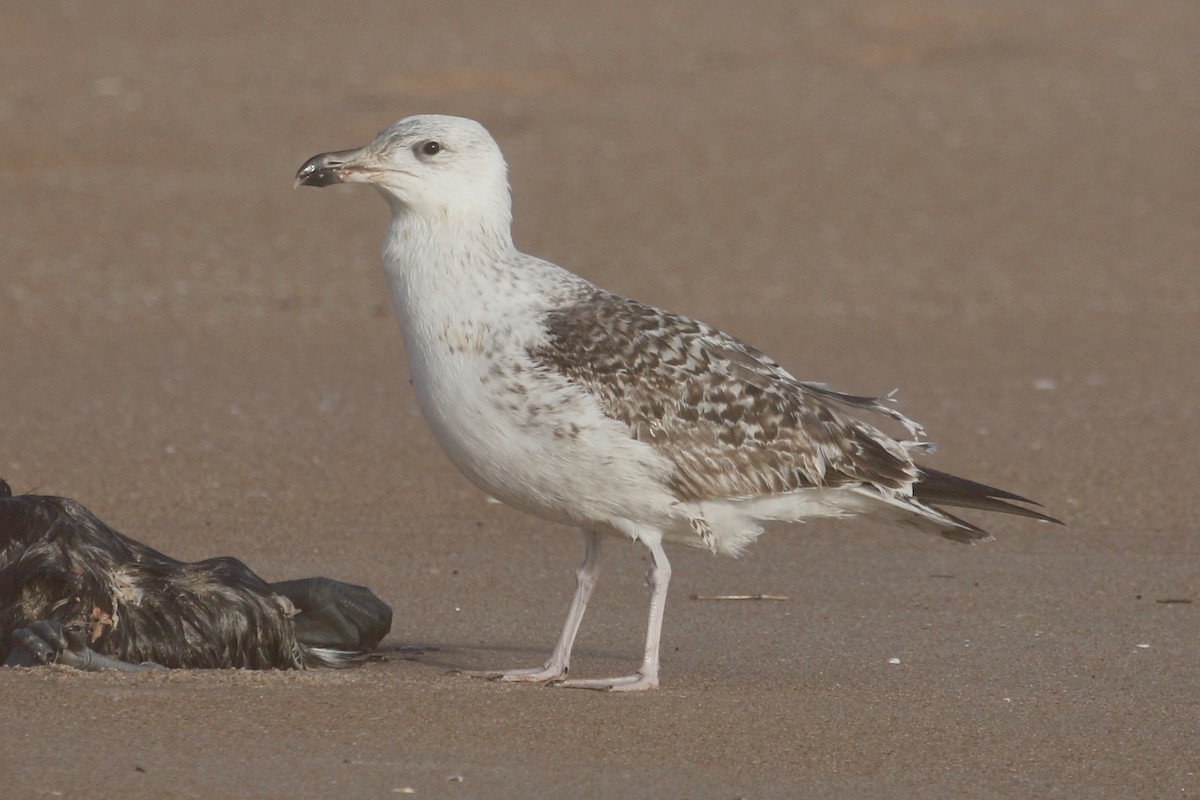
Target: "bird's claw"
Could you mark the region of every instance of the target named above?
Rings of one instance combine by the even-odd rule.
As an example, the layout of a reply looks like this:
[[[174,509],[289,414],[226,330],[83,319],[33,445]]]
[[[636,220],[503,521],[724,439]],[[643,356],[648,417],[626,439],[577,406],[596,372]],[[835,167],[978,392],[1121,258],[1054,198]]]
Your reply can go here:
[[[138,664],[123,662],[98,653],[88,646],[82,629],[53,620],[35,620],[27,626],[14,629],[11,635],[14,645],[4,666],[29,666],[58,664],[86,671],[97,671],[107,669],[123,671],[136,671],[165,669],[160,665],[149,662]]]
[[[540,668],[534,668],[494,671],[478,671],[468,670],[461,673],[469,677],[480,678],[493,681],[508,682],[536,683],[546,685],[557,685],[566,679],[567,669],[555,666],[547,665]]]

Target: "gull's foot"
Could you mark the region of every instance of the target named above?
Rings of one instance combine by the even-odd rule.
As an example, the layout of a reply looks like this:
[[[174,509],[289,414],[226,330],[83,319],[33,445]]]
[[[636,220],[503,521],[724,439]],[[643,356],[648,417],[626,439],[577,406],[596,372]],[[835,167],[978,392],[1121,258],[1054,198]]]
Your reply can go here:
[[[66,637],[66,633],[60,622],[49,620],[32,621],[28,626],[14,629],[10,634],[12,649],[4,666],[32,666],[59,663],[64,652],[69,652],[72,644]]]
[[[511,682],[549,683],[559,681],[567,674],[567,667],[549,663],[540,668],[532,668],[497,671],[464,671],[462,674],[472,677]]]
[[[39,664],[60,664],[86,671],[97,671],[107,669],[126,671],[139,671],[165,668],[160,665],[151,663],[137,664],[123,662],[96,652],[87,645],[83,631],[70,626],[63,626],[58,620],[37,620],[24,627],[15,629],[11,635],[14,645],[5,666],[33,666]]]
[[[643,691],[656,688],[658,684],[657,675],[639,673],[607,679],[579,679],[567,680],[556,683],[555,685],[566,688],[577,688],[604,691],[619,691],[626,692]]]

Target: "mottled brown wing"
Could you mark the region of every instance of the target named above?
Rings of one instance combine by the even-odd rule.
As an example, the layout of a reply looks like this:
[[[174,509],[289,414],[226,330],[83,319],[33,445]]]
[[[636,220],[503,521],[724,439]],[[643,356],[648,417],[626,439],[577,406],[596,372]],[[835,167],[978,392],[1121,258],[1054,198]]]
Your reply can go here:
[[[548,312],[545,320],[549,333],[547,344],[530,351],[535,361],[574,380],[593,394],[609,416],[626,424],[634,437],[655,447],[676,466],[672,487],[683,500],[758,497],[807,487],[870,483],[895,489],[910,484],[917,470],[900,444],[836,406],[884,409],[868,399],[851,397],[797,381],[767,356],[703,323],[597,291],[570,306]]]

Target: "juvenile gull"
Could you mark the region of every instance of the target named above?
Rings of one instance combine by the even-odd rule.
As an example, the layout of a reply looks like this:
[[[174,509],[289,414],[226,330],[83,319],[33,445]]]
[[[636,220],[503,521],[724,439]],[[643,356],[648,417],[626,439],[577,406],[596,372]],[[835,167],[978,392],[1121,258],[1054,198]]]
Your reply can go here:
[[[583,529],[585,554],[565,624],[549,660],[540,668],[489,673],[492,677],[598,689],[641,690],[658,685],[660,628],[671,569],[662,544],[681,543],[735,555],[759,535],[764,522],[856,515],[909,524],[963,543],[989,537],[983,530],[940,509],[944,505],[1004,512],[1055,522],[1044,514],[1006,501],[1031,502],[1017,495],[917,465],[911,456],[926,449],[922,429],[880,398],[855,397],[796,379],[765,354],[703,323],[608,293],[562,268],[517,251],[511,239],[511,204],[505,160],[489,132],[473,120],[433,115],[409,117],[389,126],[364,148],[316,155],[297,172],[296,185],[370,182],[390,204],[393,214],[383,248],[384,267],[406,346],[415,396],[439,443],[459,469],[483,491],[516,508]],[[597,577],[600,534],[615,534],[641,541],[652,552],[650,613],[643,660],[636,674],[609,679],[565,680],[575,637]],[[863,410],[886,415],[906,427],[910,440],[898,441],[855,416]]]

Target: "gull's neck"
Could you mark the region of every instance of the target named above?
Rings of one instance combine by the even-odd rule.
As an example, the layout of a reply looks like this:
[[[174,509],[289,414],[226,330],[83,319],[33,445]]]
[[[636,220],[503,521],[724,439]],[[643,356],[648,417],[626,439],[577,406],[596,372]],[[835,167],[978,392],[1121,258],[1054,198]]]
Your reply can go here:
[[[536,303],[537,292],[530,287],[526,259],[514,248],[508,216],[498,215],[454,218],[447,214],[429,216],[398,210],[393,217],[383,249],[384,270],[400,323],[406,335],[439,332],[448,320],[498,318]]]

